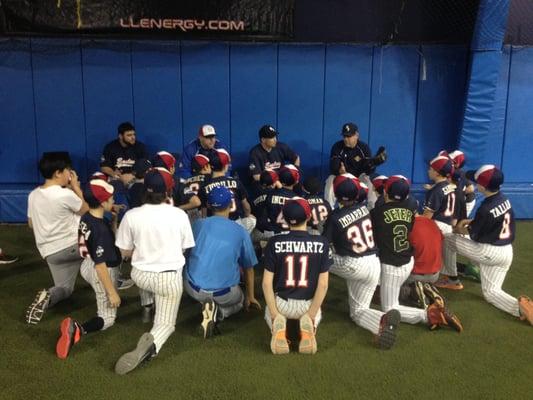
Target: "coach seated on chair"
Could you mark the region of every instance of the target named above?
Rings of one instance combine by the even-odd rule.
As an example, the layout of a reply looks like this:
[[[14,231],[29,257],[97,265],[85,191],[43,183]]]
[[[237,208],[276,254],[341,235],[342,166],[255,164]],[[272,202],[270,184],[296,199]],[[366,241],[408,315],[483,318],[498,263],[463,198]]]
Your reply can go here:
[[[216,137],[216,131],[212,125],[202,125],[199,130],[197,138],[185,146],[180,167],[180,178],[185,179],[192,177],[191,167],[193,158],[198,154],[202,154],[210,159],[214,154],[216,149],[224,149],[229,152],[228,147]]]
[[[216,326],[220,321],[241,310],[243,306],[247,308],[251,305],[259,309],[261,308],[254,295],[254,266],[258,263],[250,236],[244,228],[228,218],[233,201],[233,194],[228,188],[220,186],[215,188],[209,193],[207,201],[208,207],[213,211],[213,216],[195,221],[192,227],[196,245],[190,252],[184,277],[184,286],[187,293],[202,304],[202,317],[201,329],[204,338],[210,337],[218,330]],[[246,289],[245,295],[239,285],[240,279],[240,265],[244,270]]]
[[[300,168],[300,158],[289,146],[282,142],[278,142],[277,137],[278,133],[275,128],[269,125],[265,125],[259,129],[259,135],[260,143],[251,149],[249,155],[249,169],[254,181],[258,183],[261,173],[265,170],[272,170],[277,172],[281,166],[288,164],[292,164]]]
[[[129,122],[123,122],[118,127],[118,138],[108,143],[104,148],[100,163],[101,171],[111,177],[116,179],[120,179],[125,185],[134,180],[133,167],[135,161],[142,158],[147,159],[149,158],[144,144],[136,140],[136,134],[134,126]]]

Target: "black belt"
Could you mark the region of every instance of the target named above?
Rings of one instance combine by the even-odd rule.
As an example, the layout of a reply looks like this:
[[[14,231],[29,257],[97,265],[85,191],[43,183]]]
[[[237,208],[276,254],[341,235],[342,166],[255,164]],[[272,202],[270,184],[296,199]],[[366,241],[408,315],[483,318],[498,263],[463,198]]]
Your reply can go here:
[[[217,291],[214,291],[212,292],[213,296],[221,296],[230,292],[231,288],[232,287],[228,287]],[[204,290],[194,284],[189,280],[188,281],[189,285],[197,292],[203,291],[206,292],[206,290]]]

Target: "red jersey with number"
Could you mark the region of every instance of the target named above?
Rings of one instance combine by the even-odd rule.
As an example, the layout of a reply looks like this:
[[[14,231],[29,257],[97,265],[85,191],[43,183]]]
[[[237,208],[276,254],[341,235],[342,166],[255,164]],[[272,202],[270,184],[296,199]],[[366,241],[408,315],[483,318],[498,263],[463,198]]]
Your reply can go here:
[[[433,274],[439,271],[442,265],[442,246],[443,236],[437,224],[432,220],[428,218],[420,216],[416,216],[412,231],[409,236],[409,240],[414,250],[414,265],[412,273],[422,275]]]

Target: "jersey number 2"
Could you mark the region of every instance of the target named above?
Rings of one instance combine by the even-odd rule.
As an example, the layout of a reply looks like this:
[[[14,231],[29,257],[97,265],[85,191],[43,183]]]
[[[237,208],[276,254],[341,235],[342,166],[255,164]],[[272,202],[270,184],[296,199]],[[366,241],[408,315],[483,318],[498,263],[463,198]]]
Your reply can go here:
[[[300,265],[300,272],[298,281],[295,280],[295,255],[290,255],[285,257],[285,261],[287,273],[285,285],[287,287],[308,287],[308,255],[303,255],[299,256],[298,261]]]

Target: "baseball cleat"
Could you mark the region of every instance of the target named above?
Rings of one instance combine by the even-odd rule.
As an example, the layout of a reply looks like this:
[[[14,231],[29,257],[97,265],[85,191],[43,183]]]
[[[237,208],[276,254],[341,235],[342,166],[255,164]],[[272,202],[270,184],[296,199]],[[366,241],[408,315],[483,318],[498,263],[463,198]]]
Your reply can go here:
[[[390,310],[381,317],[379,332],[376,338],[376,342],[377,346],[381,349],[388,349],[392,348],[395,342],[398,328],[401,321],[401,313],[397,310],[394,309]]]
[[[117,282],[117,289],[120,290],[125,290],[130,288],[134,286],[135,284],[133,280],[131,279],[118,279]]]
[[[446,308],[444,308],[443,313],[444,316],[446,321],[447,326],[448,326],[454,329],[458,332],[460,333],[463,331],[463,327],[460,320],[459,319],[456,315]]]
[[[459,276],[478,282],[481,282],[480,270],[479,267],[473,264],[469,263],[466,264],[462,264],[465,266],[462,269],[462,270],[458,268],[457,272]]]
[[[18,257],[8,255],[0,251],[0,265],[5,265],[14,263],[14,262],[18,261]]]
[[[124,375],[130,372],[139,366],[142,362],[147,361],[156,356],[156,350],[154,342],[154,336],[148,332],[142,335],[138,341],[136,349],[121,356],[115,366],[115,372],[120,375]]]
[[[306,354],[315,354],[317,351],[317,344],[315,334],[315,329],[314,324],[312,320],[308,314],[304,314],[300,319],[299,323],[300,327],[300,332],[299,353]]]
[[[43,316],[48,306],[50,299],[50,293],[45,289],[41,289],[37,294],[34,300],[28,308],[26,312],[26,322],[29,324],[35,324],[39,323]]]
[[[207,302],[203,303],[202,312],[203,319],[201,325],[201,331],[203,335],[204,339],[208,338],[213,336],[215,328],[217,308],[216,302],[215,304],[213,300],[208,300]]]
[[[519,305],[520,317],[521,320],[527,320],[532,326],[533,324],[533,303],[529,297],[525,296],[520,296],[518,300]]]
[[[289,343],[286,337],[286,319],[282,314],[278,314],[272,323],[272,336],[270,346],[273,354],[289,354]]]
[[[81,329],[78,323],[69,317],[64,319],[61,323],[60,328],[61,335],[56,345],[56,355],[61,359],[66,359],[69,353],[72,346],[80,341],[81,337]]]
[[[459,291],[464,289],[463,285],[459,279],[453,280],[451,279],[447,276],[443,275],[434,285],[438,288],[440,288]]]

